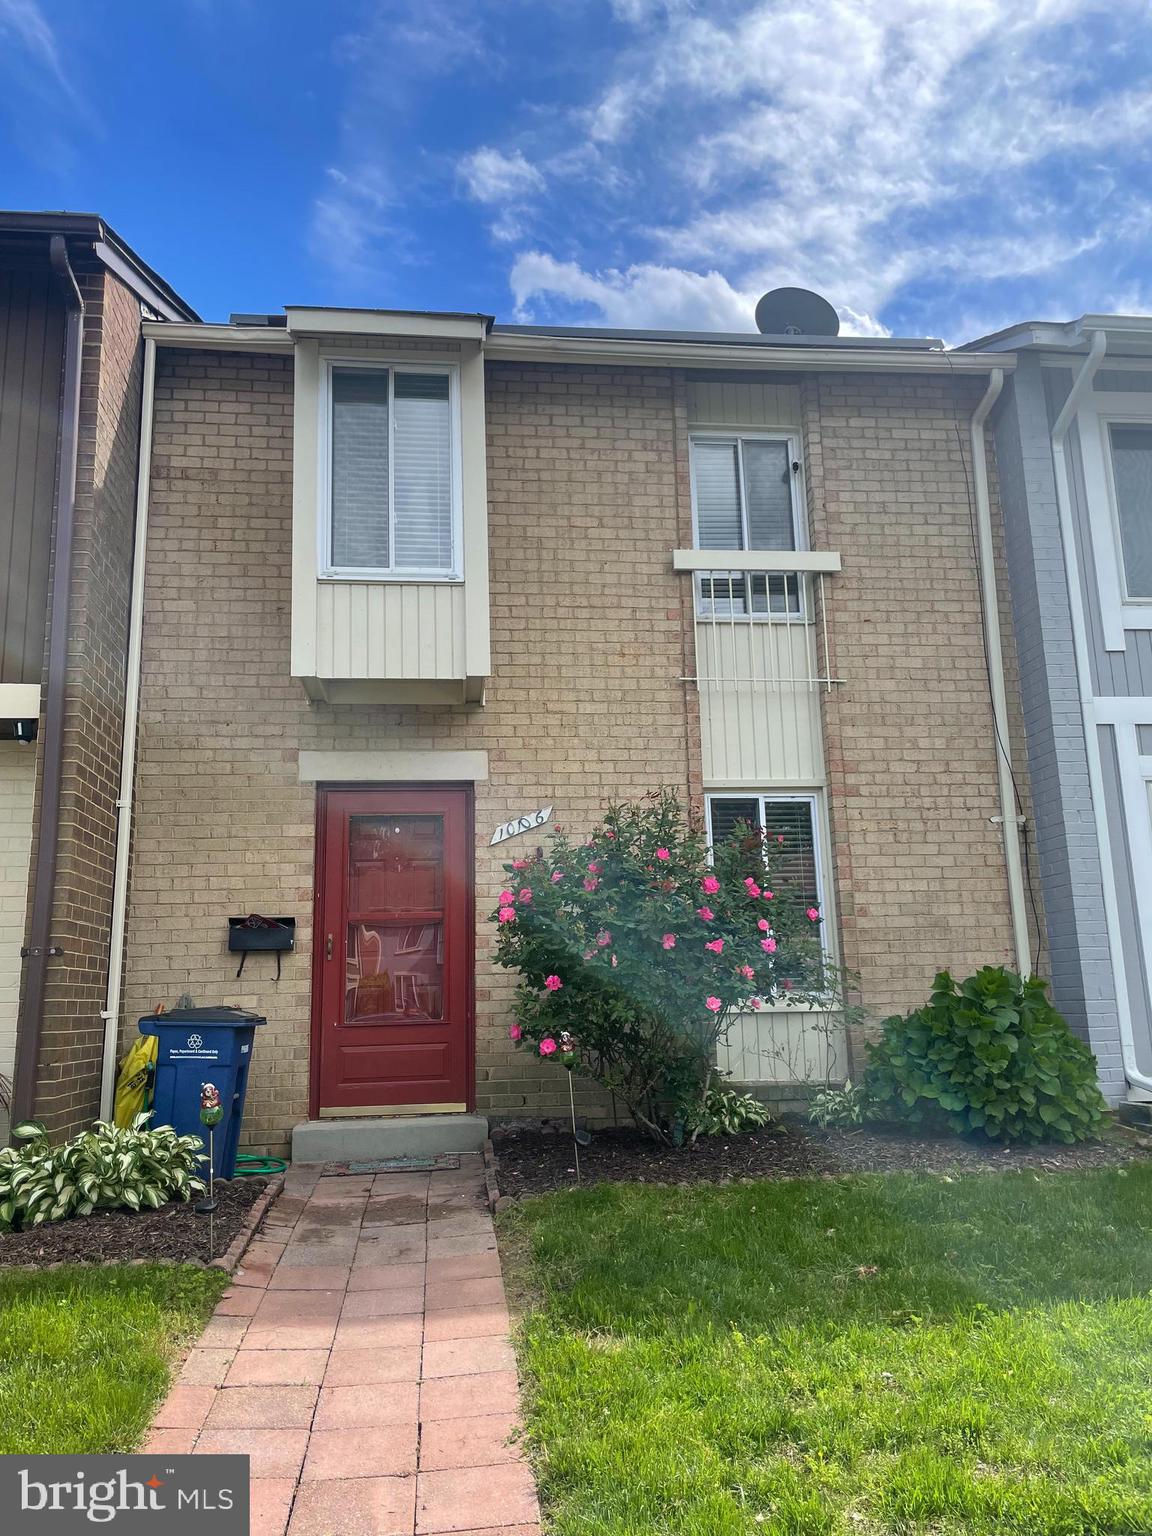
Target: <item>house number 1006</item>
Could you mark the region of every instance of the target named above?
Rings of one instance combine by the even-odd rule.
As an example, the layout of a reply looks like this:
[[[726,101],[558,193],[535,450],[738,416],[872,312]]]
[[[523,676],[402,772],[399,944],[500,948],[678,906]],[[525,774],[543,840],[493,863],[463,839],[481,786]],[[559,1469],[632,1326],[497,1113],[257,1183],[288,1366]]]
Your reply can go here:
[[[532,813],[511,820],[499,826],[492,836],[490,847],[508,839],[536,829],[546,824],[552,816],[553,806],[549,805]]]

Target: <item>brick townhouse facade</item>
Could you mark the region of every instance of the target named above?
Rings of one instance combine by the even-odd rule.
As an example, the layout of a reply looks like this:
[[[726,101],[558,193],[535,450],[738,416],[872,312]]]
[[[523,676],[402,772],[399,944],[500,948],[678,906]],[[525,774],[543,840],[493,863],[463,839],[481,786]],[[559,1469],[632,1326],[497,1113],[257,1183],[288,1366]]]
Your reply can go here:
[[[533,852],[545,832],[490,846],[497,826],[546,805],[569,832],[590,828],[608,804],[670,786],[718,832],[725,814],[756,815],[798,838],[821,893],[834,954],[858,976],[859,998],[874,1017],[922,1001],[936,969],[1015,961],[975,543],[969,423],[988,382],[979,357],[954,371],[926,344],[804,346],[788,338],[543,335],[470,317],[289,310],[288,323],[148,328],[155,352],[134,838],[121,1016],[123,1044],[156,1004],[230,1002],[268,1017],[257,1040],[244,1137],[256,1147],[282,1149],[297,1124],[410,1110],[527,1117],[567,1110],[564,1075],[514,1050],[507,1037],[513,978],[493,966],[490,914],[507,859]],[[448,448],[459,501],[452,584],[324,569],[346,524],[316,536],[316,500],[341,520],[348,490],[385,471],[356,436],[390,411],[392,495],[412,466],[444,397],[460,413]],[[722,1064],[766,1090],[854,1069],[860,1043],[826,1034],[817,1046],[788,1018],[740,1021]],[[238,978],[227,920],[250,913],[295,920],[295,948],[282,962],[254,955]],[[796,537],[729,538],[724,520],[768,483],[794,503]],[[1017,730],[1011,624],[1001,613],[1012,729]],[[430,859],[412,857],[411,838],[440,837]],[[592,1115],[605,1107],[585,1089],[577,1106]],[[448,972],[463,959],[459,1004]]]
[[[36,1115],[60,1137],[87,1127],[99,1110],[121,755],[142,377],[142,320],[194,320],[194,312],[95,215],[0,213],[0,540],[7,556],[0,594],[0,1075],[11,1080],[13,1117]]]

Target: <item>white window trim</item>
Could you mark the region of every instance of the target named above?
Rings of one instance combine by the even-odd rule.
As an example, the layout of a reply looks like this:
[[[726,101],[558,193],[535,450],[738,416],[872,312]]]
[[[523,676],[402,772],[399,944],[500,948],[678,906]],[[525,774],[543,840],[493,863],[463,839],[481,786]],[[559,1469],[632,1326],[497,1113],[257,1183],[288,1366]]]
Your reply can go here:
[[[411,355],[398,357],[323,354],[320,359],[320,386],[318,390],[317,453],[317,574],[320,581],[414,583],[460,583],[463,579],[463,505],[461,481],[462,440],[459,365],[453,362],[414,360]],[[334,369],[354,369],[365,372],[389,371],[389,495],[387,513],[389,520],[389,551],[395,551],[395,511],[392,484],[394,461],[391,438],[394,430],[393,383],[396,373],[437,374],[448,376],[449,384],[452,527],[452,565],[450,571],[402,567],[336,567],[331,562],[332,532],[331,480],[332,376]]]
[[[1126,630],[1152,630],[1152,599],[1131,599],[1127,594],[1110,437],[1111,425],[1152,425],[1152,394],[1111,391],[1087,398],[1079,408],[1078,421],[1087,522],[1095,567],[1101,626],[1106,650],[1124,651]]]
[[[825,960],[836,963],[834,924],[828,897],[824,851],[827,832],[825,821],[827,812],[826,797],[821,789],[777,791],[758,786],[744,789],[705,792],[705,825],[707,845],[710,853],[713,847],[711,808],[713,801],[758,799],[762,802],[807,803],[811,808],[811,822],[813,830],[813,847],[816,876],[817,903],[821,914],[820,937]],[[776,1005],[768,1003],[769,1008],[774,1006],[793,1007],[797,1005]]]

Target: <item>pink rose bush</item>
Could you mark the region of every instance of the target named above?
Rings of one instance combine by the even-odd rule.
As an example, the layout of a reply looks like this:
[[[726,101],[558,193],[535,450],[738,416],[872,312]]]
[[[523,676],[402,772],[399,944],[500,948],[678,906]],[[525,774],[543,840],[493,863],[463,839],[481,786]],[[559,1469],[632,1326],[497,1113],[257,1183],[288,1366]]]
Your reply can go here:
[[[672,1140],[715,1080],[715,1050],[735,1015],[757,1008],[763,1000],[801,1004],[829,986],[829,967],[822,951],[820,915],[809,894],[789,891],[784,870],[771,868],[775,850],[757,829],[742,826],[712,851],[673,795],[661,792],[639,803],[613,807],[589,839],[571,840],[556,827],[542,857],[532,861],[531,886],[501,891],[495,914],[497,963],[518,972],[513,1041],[605,1086],[657,1140]],[[768,873],[776,874],[771,925],[762,915]],[[561,880],[564,871],[587,869],[584,879]],[[506,870],[528,868],[527,860],[515,860]]]

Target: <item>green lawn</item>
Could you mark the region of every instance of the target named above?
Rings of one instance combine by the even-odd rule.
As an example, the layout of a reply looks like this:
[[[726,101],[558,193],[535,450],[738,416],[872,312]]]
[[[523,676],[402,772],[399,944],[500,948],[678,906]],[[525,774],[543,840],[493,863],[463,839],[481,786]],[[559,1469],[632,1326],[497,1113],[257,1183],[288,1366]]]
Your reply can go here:
[[[545,1501],[558,1536],[692,1536],[929,1533],[933,1536],[1072,1536],[1152,1532],[1152,1164],[1118,1171],[1049,1175],[885,1176],[685,1188],[606,1185],[524,1202],[501,1219],[512,1284],[528,1299],[519,1348],[529,1384],[528,1423]]]
[[[36,1452],[109,1452],[130,1450],[139,1441],[166,1386],[174,1353],[200,1330],[229,1280],[221,1271],[181,1267],[75,1268],[46,1271],[0,1270],[0,1454]]]

